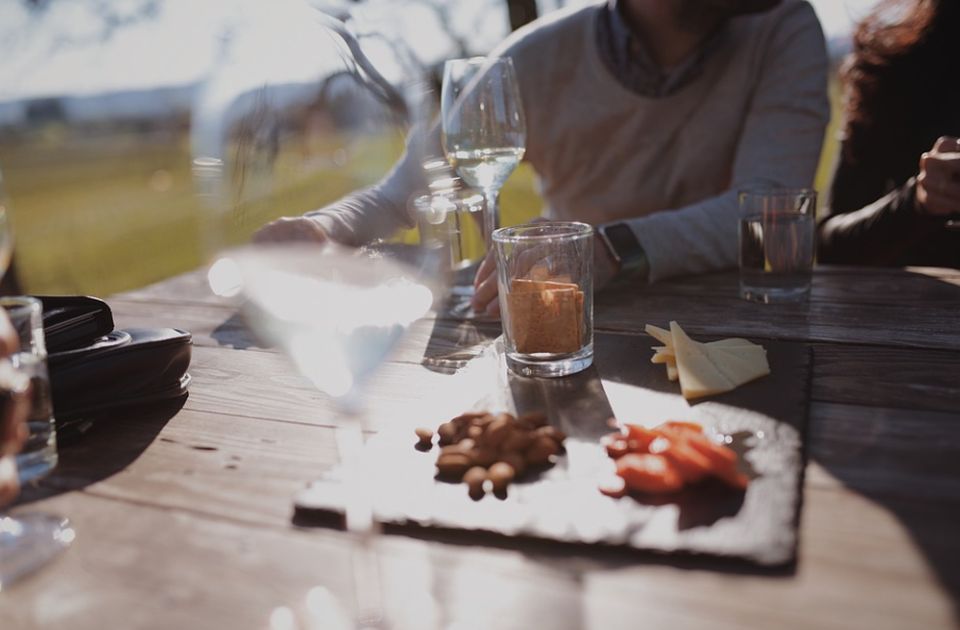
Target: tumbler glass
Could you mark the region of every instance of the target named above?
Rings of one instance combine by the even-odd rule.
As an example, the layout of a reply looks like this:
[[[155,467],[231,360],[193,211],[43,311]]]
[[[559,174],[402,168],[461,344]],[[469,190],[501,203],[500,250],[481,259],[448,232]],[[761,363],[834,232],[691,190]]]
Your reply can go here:
[[[740,294],[744,299],[766,303],[797,302],[806,299],[809,293],[815,252],[816,208],[816,191],[807,189],[759,189],[742,191],[739,196],[741,214],[739,231]]]
[[[593,228],[587,224],[572,222],[548,222],[499,229],[493,233],[498,265],[498,288],[507,364],[512,371],[525,376],[560,377],[584,370],[593,363]]]
[[[20,296],[0,298],[0,304],[5,310],[19,338],[20,349],[10,357],[14,367],[28,376],[31,384],[31,409],[28,419],[29,436],[22,450],[15,458],[21,484],[37,480],[45,476],[56,466],[58,459],[52,397],[47,367],[47,355],[42,320],[42,303],[35,298]]]

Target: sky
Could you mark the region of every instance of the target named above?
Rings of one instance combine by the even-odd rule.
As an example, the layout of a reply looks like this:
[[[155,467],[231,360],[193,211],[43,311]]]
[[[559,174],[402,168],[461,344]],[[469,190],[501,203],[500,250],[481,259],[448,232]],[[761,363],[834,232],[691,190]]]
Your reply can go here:
[[[285,45],[288,58],[320,51],[311,45],[302,19],[293,37],[276,38],[276,32],[289,30],[290,19],[297,23],[302,0],[158,0],[156,14],[115,29],[109,37],[102,37],[106,23],[95,9],[97,2],[81,0],[52,0],[41,14],[27,10],[22,0],[0,1],[0,103],[31,98],[69,94],[83,95],[195,83],[207,76],[223,46],[224,33],[254,32],[260,35],[246,41],[262,41],[263,51]],[[438,29],[439,14],[424,5],[415,8],[398,0],[369,0],[361,17],[370,28],[396,29],[421,60],[438,60],[452,53],[455,44]],[[487,49],[506,33],[506,14],[502,0],[449,0],[458,6],[452,14],[456,30],[466,33],[479,51]],[[811,0],[830,39],[844,36],[858,17],[864,15],[877,0]],[[151,0],[112,0],[116,18],[133,15]],[[369,54],[389,68],[393,60],[386,46],[373,46]],[[344,0],[307,0],[317,6],[340,7],[349,6]],[[557,5],[558,0],[540,0],[541,13]]]

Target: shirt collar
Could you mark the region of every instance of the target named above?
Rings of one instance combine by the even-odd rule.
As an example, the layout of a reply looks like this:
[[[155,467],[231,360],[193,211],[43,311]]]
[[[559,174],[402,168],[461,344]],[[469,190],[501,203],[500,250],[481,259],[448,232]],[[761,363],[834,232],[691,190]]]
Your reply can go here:
[[[667,69],[661,68],[653,59],[641,39],[631,31],[622,14],[622,0],[608,0],[605,6],[607,34],[609,41],[605,42],[606,54],[612,57],[609,61],[623,78],[643,76],[643,87],[640,91],[652,96],[664,96],[674,93],[699,76],[706,59],[716,48],[721,36],[722,28],[710,36],[699,49],[678,65]],[[634,78],[630,83],[637,83]]]

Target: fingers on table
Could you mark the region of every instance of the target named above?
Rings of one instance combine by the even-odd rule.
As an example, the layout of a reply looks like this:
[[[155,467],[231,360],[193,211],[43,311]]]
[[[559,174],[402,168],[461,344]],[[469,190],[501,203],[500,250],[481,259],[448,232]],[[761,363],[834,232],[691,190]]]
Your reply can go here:
[[[479,287],[486,279],[492,276],[495,277],[496,265],[496,261],[495,252],[491,249],[486,255],[478,268],[474,281],[475,288]]]
[[[497,278],[497,273],[490,273],[475,286],[475,292],[472,304],[475,311],[493,315],[499,314],[499,308]],[[478,279],[480,274],[478,272]]]

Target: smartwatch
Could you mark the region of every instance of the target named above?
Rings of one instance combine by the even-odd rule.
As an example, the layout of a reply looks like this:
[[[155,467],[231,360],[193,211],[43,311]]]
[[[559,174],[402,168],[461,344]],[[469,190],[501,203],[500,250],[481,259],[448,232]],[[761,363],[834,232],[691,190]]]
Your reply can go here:
[[[602,224],[597,227],[597,232],[608,251],[618,265],[618,273],[617,278],[640,278],[646,281],[649,275],[649,262],[643,248],[630,226],[622,221],[616,223]]]

